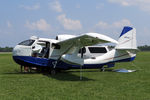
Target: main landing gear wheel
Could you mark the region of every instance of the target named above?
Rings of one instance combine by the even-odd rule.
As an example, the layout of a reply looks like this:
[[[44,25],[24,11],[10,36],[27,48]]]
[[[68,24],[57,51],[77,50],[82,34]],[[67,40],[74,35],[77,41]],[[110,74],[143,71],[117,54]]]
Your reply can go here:
[[[99,70],[102,72],[106,71],[105,70],[105,67],[103,67]]]
[[[56,75],[56,71],[57,73],[56,69],[51,69],[50,72],[51,75]]]

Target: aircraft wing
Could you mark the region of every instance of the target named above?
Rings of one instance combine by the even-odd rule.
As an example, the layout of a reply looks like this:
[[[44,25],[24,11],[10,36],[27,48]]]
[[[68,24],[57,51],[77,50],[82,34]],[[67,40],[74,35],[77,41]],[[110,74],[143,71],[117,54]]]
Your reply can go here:
[[[79,49],[85,46],[96,45],[96,44],[109,43],[109,42],[114,43],[118,43],[117,41],[107,36],[101,34],[95,33],[85,33],[87,34],[83,34],[79,36],[75,37],[62,41],[56,43],[57,45],[61,45],[60,46],[62,53],[59,59],[63,60],[64,62],[68,63],[68,62],[73,64],[77,63],[75,64],[83,65],[83,59],[82,59],[79,57],[77,55],[79,51]]]
[[[111,43],[109,42],[113,43],[117,43],[115,44],[119,43],[115,40],[107,36],[101,34],[95,33],[88,33],[72,38],[62,41],[58,42],[57,44],[61,46],[63,45],[63,46],[67,45],[65,46],[73,45],[79,47],[81,47],[93,45],[105,43]]]

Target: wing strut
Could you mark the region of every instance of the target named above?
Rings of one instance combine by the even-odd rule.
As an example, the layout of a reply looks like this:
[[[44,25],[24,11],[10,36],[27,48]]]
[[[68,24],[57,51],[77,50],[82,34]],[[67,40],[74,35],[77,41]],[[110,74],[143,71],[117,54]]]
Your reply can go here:
[[[83,65],[80,65],[80,80],[82,80],[82,69]],[[81,59],[83,59],[83,49],[81,47]]]
[[[63,53],[62,54],[57,60],[53,62],[53,68],[55,69],[57,64],[60,60],[62,56],[63,55],[70,50],[71,47],[72,49],[73,44],[72,42],[72,45]]]

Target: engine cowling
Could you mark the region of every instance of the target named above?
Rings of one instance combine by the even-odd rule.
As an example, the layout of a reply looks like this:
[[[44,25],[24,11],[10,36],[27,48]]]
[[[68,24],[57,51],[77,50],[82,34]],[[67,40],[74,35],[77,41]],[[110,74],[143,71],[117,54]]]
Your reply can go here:
[[[75,35],[57,35],[56,38],[56,40],[62,41],[65,40],[76,37]]]

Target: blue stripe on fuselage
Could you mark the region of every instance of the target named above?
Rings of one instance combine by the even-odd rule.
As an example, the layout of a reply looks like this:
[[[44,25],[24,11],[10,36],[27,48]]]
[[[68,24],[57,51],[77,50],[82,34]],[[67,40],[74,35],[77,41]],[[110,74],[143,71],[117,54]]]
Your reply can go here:
[[[19,64],[25,66],[36,66],[49,67],[53,67],[53,63],[57,60],[52,59],[42,58],[27,56],[13,56],[14,61]],[[71,66],[76,67],[78,66],[74,65],[71,65],[61,61],[59,61],[56,67],[62,69],[69,69]]]
[[[50,66],[50,63],[55,60],[52,60],[44,58],[39,58],[28,56],[13,56],[14,61],[17,63],[22,65],[27,64],[35,65],[40,66]]]
[[[53,59],[41,58],[39,58],[27,56],[13,56],[14,61],[19,64],[21,65],[28,66],[38,66],[49,67],[53,67],[53,62],[57,61]],[[100,68],[104,66],[105,65],[110,64],[108,63],[122,62],[127,62],[132,61],[136,58],[134,57],[130,57],[132,58],[121,59],[123,60],[114,61],[107,63],[99,64],[84,64],[82,67],[84,69],[88,69],[92,68],[90,69],[94,68],[92,69],[96,68]],[[79,69],[80,67],[79,65],[73,65],[66,63],[62,61],[59,61],[56,67],[56,68],[65,69]]]

